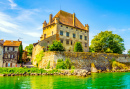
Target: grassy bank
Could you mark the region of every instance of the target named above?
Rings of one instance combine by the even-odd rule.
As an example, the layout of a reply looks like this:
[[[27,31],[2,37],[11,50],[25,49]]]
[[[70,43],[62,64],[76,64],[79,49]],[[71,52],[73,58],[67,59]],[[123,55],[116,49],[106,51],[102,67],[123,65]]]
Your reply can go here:
[[[0,68],[0,74],[22,74],[27,73],[25,74],[38,73],[40,74],[45,73],[49,73],[47,74],[52,73],[56,73],[54,72],[58,73],[61,72],[59,70],[55,69],[47,71],[47,70],[36,68],[24,68],[20,67],[22,68],[18,68],[14,67],[16,68]]]

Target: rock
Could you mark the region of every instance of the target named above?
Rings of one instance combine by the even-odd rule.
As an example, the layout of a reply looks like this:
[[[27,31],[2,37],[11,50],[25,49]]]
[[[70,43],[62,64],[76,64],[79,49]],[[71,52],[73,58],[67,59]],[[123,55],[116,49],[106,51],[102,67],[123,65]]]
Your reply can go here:
[[[88,72],[87,75],[91,75],[91,72]]]
[[[91,72],[96,73],[99,71],[94,67],[91,67]]]
[[[82,76],[85,77],[88,75],[85,73],[83,73]]]

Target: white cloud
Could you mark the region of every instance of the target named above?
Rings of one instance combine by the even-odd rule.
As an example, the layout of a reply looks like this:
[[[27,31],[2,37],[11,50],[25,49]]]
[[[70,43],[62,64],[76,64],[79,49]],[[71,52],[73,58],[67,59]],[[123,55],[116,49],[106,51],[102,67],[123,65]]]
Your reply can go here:
[[[42,30],[43,27],[42,26],[38,26],[40,27],[36,28],[36,30]]]
[[[40,37],[42,35],[40,33],[34,32],[25,32],[27,33],[22,33],[33,37]]]
[[[11,9],[13,9],[17,6],[16,2],[15,4],[13,0],[8,0],[10,3]]]
[[[24,48],[30,44],[24,43],[22,43],[23,47],[23,49],[26,49]]]
[[[13,33],[13,31],[0,27],[0,31],[7,33]]]

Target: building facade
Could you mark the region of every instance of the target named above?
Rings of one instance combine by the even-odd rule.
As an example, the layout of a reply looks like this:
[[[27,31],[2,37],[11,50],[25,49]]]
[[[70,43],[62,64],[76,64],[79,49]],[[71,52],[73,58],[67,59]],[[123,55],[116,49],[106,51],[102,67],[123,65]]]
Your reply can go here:
[[[3,67],[16,67],[17,61],[18,63],[19,55],[19,46],[23,44],[22,43],[21,41],[14,41],[6,40],[3,45]]]
[[[4,40],[2,40],[4,39],[0,40],[0,67],[3,67],[3,46]]]
[[[89,28],[88,24],[85,24],[85,26],[77,19],[75,13],[72,14],[61,10],[53,17],[51,13],[49,17],[49,21],[47,24],[46,20],[44,21],[43,26],[43,33],[40,38],[40,42],[39,40],[38,42],[33,44],[34,46],[33,48],[32,59],[35,59],[36,54],[37,54],[42,50],[47,51],[48,49],[48,45],[52,44],[54,39],[55,40],[61,41],[61,42],[63,45],[65,49],[65,51],[68,51],[73,52],[74,48],[74,44],[77,42],[81,42],[83,49],[84,52],[88,52],[89,50]]]

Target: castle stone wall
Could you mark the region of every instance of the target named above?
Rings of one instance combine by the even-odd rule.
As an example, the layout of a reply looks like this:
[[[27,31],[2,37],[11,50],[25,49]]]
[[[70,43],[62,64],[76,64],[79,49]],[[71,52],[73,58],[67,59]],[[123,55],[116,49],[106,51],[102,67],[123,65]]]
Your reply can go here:
[[[110,60],[111,62],[112,58],[115,58],[116,61],[124,63],[130,63],[130,57],[128,55],[108,53],[109,54],[105,53],[99,53],[83,52],[44,52],[45,55],[44,56],[42,59],[43,60],[39,63],[39,67],[42,68],[46,68],[50,60],[50,66],[51,68],[55,68],[56,66],[57,60],[60,59],[66,60],[65,59],[69,57],[76,69],[85,69],[90,70],[91,66],[91,63],[94,63],[96,68],[99,69],[103,70],[110,69],[111,69],[111,67]]]

